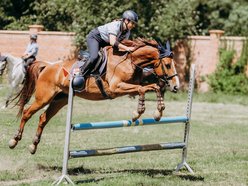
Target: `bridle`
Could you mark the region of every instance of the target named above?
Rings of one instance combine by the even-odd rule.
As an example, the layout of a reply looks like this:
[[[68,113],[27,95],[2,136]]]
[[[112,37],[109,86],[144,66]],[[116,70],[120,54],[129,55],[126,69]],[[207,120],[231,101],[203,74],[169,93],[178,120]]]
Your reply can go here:
[[[162,70],[163,74],[162,77],[157,75],[158,74],[155,74],[157,77],[163,81],[167,82],[166,83],[174,77],[179,75],[176,73],[170,76],[168,76],[165,72],[165,65],[167,69],[170,69],[171,67],[169,64],[168,66],[163,64],[162,59],[166,57],[162,57],[161,59],[160,57],[158,63],[155,63],[154,65],[154,69],[158,68],[161,64],[162,66]],[[172,60],[172,57],[171,58]]]
[[[168,65],[163,64],[162,59],[166,57],[168,57],[172,59],[173,59],[173,55],[170,51],[168,55],[167,53],[162,51],[158,48],[159,52],[159,61],[156,63],[154,63],[153,69],[155,69],[159,67],[161,64],[162,66],[162,71],[163,75],[162,76],[158,76],[156,73],[152,72],[152,74],[153,74],[160,80],[166,83],[166,85],[169,85],[169,82],[167,82],[173,78],[174,77],[179,75],[176,73],[170,76],[167,75],[165,71],[165,68],[170,69],[171,67],[170,65],[166,66]],[[143,70],[144,68],[134,63],[132,59],[132,52],[129,52],[130,58],[131,58],[131,62],[134,66],[138,67],[138,68]],[[161,53],[162,52],[164,53]]]

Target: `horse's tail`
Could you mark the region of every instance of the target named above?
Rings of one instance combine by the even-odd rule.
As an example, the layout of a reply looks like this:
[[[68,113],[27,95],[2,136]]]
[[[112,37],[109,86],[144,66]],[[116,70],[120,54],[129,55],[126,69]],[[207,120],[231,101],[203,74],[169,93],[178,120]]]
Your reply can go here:
[[[31,64],[27,70],[27,71],[24,83],[22,88],[14,99],[17,99],[18,97],[18,101],[16,103],[19,107],[19,111],[17,115],[17,117],[20,117],[22,115],[24,108],[24,107],[29,101],[33,94],[35,90],[35,85],[40,73],[45,67],[44,65],[39,64],[39,62],[33,62],[35,63]]]

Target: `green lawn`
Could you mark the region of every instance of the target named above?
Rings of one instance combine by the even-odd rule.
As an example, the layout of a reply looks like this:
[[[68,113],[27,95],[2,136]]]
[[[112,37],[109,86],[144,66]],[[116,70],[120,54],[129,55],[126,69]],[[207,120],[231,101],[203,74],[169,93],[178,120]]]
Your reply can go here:
[[[209,93],[210,94],[195,94],[192,113],[191,131],[189,141],[188,157],[187,161],[196,174],[190,174],[184,169],[178,173],[174,173],[174,168],[181,160],[181,150],[143,152],[108,156],[80,158],[70,160],[68,165],[70,178],[79,185],[104,185],[108,186],[125,185],[141,186],[164,185],[248,185],[248,114],[248,100],[243,96],[218,95]],[[61,175],[63,155],[66,113],[66,106],[49,122],[45,129],[37,151],[35,155],[30,155],[27,148],[31,143],[35,133],[39,116],[42,111],[33,116],[26,126],[22,140],[18,144],[16,148],[12,150],[8,148],[8,141],[14,136],[20,122],[15,117],[18,108],[10,108],[0,111],[1,128],[0,133],[0,185],[49,185]],[[182,141],[184,128],[179,124],[127,128],[107,129],[72,132],[70,149],[84,149],[99,148],[165,142]],[[74,103],[73,122],[103,121],[127,119],[131,119],[131,114],[137,105],[137,99],[131,99],[127,97],[123,97],[114,100],[100,101],[96,102],[79,99],[75,99]],[[186,93],[175,94],[167,93],[165,99],[166,108],[164,114],[168,116],[184,115],[187,98]],[[146,111],[143,117],[151,117],[156,106],[154,95],[148,94],[146,104]],[[6,90],[2,89],[0,95],[0,103],[3,104]]]

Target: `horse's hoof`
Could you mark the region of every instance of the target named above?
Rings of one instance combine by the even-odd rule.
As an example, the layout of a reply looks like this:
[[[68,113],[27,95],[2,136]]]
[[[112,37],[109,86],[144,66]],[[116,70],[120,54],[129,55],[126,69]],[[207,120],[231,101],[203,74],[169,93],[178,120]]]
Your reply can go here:
[[[155,121],[159,121],[161,119],[162,115],[162,113],[157,110],[155,111],[153,116],[154,116]]]
[[[132,118],[132,120],[133,122],[137,120],[140,116],[140,115],[137,111],[133,111],[132,115],[133,113]]]
[[[30,144],[32,145],[29,145],[29,151],[31,154],[35,154],[37,148],[34,144]]]
[[[9,148],[11,149],[15,148],[16,144],[17,146],[18,141],[14,139],[11,139],[9,142]]]

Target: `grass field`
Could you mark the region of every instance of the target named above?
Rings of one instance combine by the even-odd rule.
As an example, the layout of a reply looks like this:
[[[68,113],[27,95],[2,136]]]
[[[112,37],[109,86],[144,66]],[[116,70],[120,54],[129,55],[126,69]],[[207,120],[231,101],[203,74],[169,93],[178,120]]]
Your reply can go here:
[[[143,152],[110,156],[82,158],[70,160],[68,165],[70,178],[78,185],[104,185],[108,186],[125,185],[141,186],[162,185],[236,185],[248,185],[248,102],[247,97],[210,94],[194,95],[194,100],[192,112],[192,118],[187,161],[196,174],[190,174],[185,169],[176,174],[173,169],[181,160],[181,150]],[[35,133],[40,112],[33,116],[26,126],[22,139],[14,150],[8,149],[8,142],[14,135],[19,125],[19,121],[15,117],[18,108],[10,108],[0,111],[1,128],[0,133],[0,185],[50,185],[61,175],[63,155],[66,113],[66,106],[47,124],[37,151],[35,155],[30,155],[27,148],[31,143]],[[83,149],[112,147],[126,145],[148,144],[164,142],[182,141],[184,128],[179,124],[167,125],[97,130],[93,131],[82,131],[72,133],[70,149]],[[73,122],[101,121],[130,119],[132,111],[137,107],[137,98],[134,100],[127,97],[97,102],[75,99],[74,103]],[[175,94],[169,93],[165,99],[166,103],[165,116],[171,116],[184,115],[187,98],[186,94]],[[146,111],[143,117],[151,117],[156,106],[153,95],[147,95]],[[3,105],[6,88],[1,88],[0,103]]]

